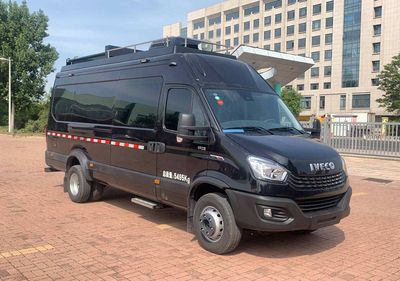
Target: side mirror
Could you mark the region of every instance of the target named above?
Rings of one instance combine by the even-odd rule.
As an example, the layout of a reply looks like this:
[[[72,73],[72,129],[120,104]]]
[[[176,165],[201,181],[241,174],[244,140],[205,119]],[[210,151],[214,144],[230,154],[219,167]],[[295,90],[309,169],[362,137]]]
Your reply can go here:
[[[311,138],[314,138],[319,139],[320,137],[321,129],[307,128],[303,129],[309,134]]]
[[[193,114],[181,113],[179,115],[177,132],[178,130],[177,141],[178,143],[182,143],[184,140],[189,141],[205,141],[209,140],[209,136],[196,136],[195,133],[197,131],[208,131],[211,129],[208,127],[203,127],[195,126],[195,117]]]
[[[317,130],[321,130],[321,123],[319,119],[314,119],[313,123],[312,126],[313,124],[313,129]]]
[[[178,125],[178,135],[187,136],[195,135],[193,134],[195,133],[187,128],[191,127],[194,127],[195,125],[195,116],[192,114],[181,113],[179,114]]]
[[[305,128],[304,130],[309,134],[311,138],[315,138],[318,139],[320,138],[321,130],[321,123],[319,119],[314,119],[312,123],[312,128]]]

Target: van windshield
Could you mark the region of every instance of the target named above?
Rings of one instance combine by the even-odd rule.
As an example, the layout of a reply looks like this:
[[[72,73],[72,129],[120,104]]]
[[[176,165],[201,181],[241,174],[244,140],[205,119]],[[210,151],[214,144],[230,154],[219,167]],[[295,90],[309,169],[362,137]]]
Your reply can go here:
[[[235,132],[239,133],[249,131],[257,132],[261,134],[274,134],[285,131],[295,134],[303,134],[304,130],[296,119],[284,103],[276,94],[238,89],[207,89],[204,91],[207,100],[211,107],[220,125],[225,132]]]

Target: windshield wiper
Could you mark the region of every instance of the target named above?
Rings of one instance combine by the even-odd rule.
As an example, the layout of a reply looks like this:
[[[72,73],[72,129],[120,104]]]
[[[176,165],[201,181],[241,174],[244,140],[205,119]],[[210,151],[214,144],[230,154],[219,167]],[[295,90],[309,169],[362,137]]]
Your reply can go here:
[[[224,132],[230,131],[235,132],[237,132],[237,130],[242,130],[245,132],[255,132],[263,134],[274,134],[268,130],[262,127],[256,126],[244,126],[242,127],[232,127],[223,129]]]
[[[294,127],[275,127],[277,128],[273,128],[267,129],[272,132],[275,131],[292,131],[294,130],[301,134],[304,134],[305,132]]]

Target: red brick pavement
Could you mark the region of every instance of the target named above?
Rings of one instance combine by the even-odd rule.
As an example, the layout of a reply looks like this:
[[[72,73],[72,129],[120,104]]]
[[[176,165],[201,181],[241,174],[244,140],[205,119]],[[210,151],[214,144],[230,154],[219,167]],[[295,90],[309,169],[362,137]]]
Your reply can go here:
[[[400,182],[396,181],[389,184],[383,184],[366,181],[362,177],[352,176],[351,180],[354,191],[351,215],[338,225],[321,229],[310,235],[288,234],[246,234],[237,251],[227,256],[217,256],[205,251],[199,247],[193,235],[185,232],[185,213],[173,208],[154,211],[130,204],[127,194],[111,192],[104,201],[85,204],[73,204],[62,190],[62,173],[44,174],[43,169],[44,138],[39,137],[21,138],[0,135],[0,280],[211,280],[331,280],[400,280]]]

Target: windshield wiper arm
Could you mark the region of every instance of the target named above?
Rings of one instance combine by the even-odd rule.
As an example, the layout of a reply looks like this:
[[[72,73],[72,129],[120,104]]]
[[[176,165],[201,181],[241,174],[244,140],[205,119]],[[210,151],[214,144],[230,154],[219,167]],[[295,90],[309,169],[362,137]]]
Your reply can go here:
[[[270,131],[289,131],[294,130],[302,134],[306,133],[305,132],[294,127],[278,127],[274,128],[267,129]]]
[[[241,130],[251,132],[256,132],[266,134],[264,133],[270,134],[274,134],[269,130],[262,127],[256,126],[244,126],[242,127],[237,127],[225,128],[224,131],[235,130]]]

